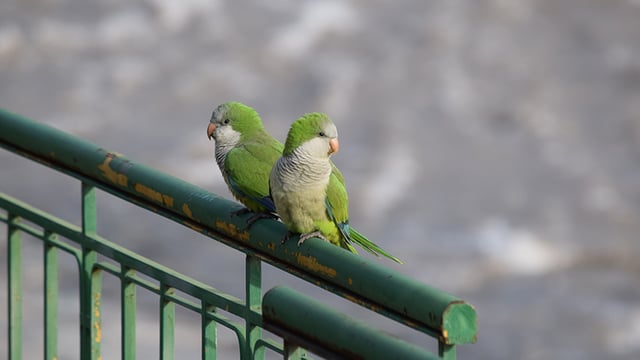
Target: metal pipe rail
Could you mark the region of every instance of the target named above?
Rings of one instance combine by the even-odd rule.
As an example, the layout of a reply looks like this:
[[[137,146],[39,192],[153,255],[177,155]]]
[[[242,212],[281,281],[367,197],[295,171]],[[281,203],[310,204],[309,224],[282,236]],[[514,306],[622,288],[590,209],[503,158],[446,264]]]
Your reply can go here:
[[[3,220],[9,224],[9,249],[20,231],[32,231],[19,224],[18,217],[41,220],[47,224],[45,232],[36,232],[47,244],[65,250],[64,246],[54,242],[55,235],[59,234],[79,243],[82,250],[67,249],[83,259],[84,276],[88,277],[86,286],[100,286],[89,281],[97,269],[117,274],[123,280],[123,291],[136,301],[133,284],[153,289],[171,309],[172,304],[181,302],[171,294],[176,289],[201,299],[204,303],[193,307],[204,314],[207,321],[225,324],[226,319],[206,309],[218,307],[243,317],[247,325],[237,330],[247,344],[241,352],[245,358],[261,357],[264,348],[277,349],[277,345],[261,340],[261,260],[372,310],[436,338],[439,344],[440,358],[455,359],[455,345],[476,342],[477,330],[476,313],[472,306],[451,295],[315,238],[310,239],[298,247],[295,239],[281,245],[281,239],[286,230],[282,223],[268,220],[257,222],[249,231],[243,230],[247,216],[230,216],[242,206],[198,187],[107,150],[87,141],[48,126],[0,109],[0,145],[4,148],[81,180],[83,185],[83,224],[80,230],[49,215],[41,213],[25,204],[14,206],[18,201],[3,195],[0,208],[11,208]],[[101,238],[95,232],[95,187],[159,214],[246,254],[246,298],[244,302],[155,264],[147,266],[144,259]],[[95,259],[97,252],[122,263],[119,269],[100,264]],[[158,280],[160,285],[147,284],[135,277],[135,270]],[[163,338],[170,342],[173,336],[168,332]],[[206,329],[215,336],[215,326]],[[86,331],[92,331],[88,322]]]

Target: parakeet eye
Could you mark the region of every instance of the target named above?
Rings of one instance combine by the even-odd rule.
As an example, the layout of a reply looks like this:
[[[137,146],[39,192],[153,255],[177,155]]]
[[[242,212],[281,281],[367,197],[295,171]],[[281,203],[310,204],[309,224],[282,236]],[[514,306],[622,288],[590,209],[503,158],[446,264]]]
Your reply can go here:
[[[321,137],[325,137],[327,135],[322,131],[317,134]]]
[[[228,118],[223,121],[223,123],[226,124],[224,125],[229,124],[230,120]]]

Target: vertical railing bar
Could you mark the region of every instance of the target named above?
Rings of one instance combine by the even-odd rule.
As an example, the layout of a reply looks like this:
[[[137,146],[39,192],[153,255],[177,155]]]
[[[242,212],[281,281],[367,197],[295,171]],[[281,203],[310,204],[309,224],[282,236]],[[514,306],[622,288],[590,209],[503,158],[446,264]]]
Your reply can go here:
[[[58,249],[47,241],[54,240],[57,235],[45,230],[44,259],[44,333],[45,359],[49,360],[58,359],[58,294],[59,290],[58,267]]]
[[[135,360],[136,356],[136,288],[135,284],[129,280],[129,276],[135,275],[135,271],[122,266],[120,278],[121,288],[121,353],[122,359]]]
[[[8,303],[8,331],[9,337],[8,360],[22,360],[22,323],[23,315],[22,300],[23,296],[22,287],[22,266],[21,231],[14,225],[20,219],[12,214],[8,214],[8,269],[8,292],[9,296]]]
[[[160,284],[160,360],[174,360],[175,332],[175,303],[168,298],[167,295],[171,296],[175,294],[175,289],[164,284]]]
[[[207,304],[203,301],[201,305],[202,313],[201,312],[202,325],[201,323],[202,335],[201,344],[202,350],[202,354],[201,358],[204,360],[215,360],[217,357],[217,325],[216,321],[209,317],[207,313],[215,312],[215,307]]]
[[[262,281],[261,266],[261,260],[254,256],[248,254],[246,257],[245,267],[246,305],[245,319],[246,323],[246,338],[245,340],[246,356],[251,359],[256,359],[260,360],[264,359],[264,347],[256,348],[256,343],[262,336],[262,330],[259,324],[253,323],[251,314],[252,310],[261,313],[261,306],[262,294],[261,285]]]
[[[438,341],[438,355],[444,360],[455,360],[456,358],[456,349],[455,345],[449,345],[445,343],[442,341]]]
[[[284,342],[284,360],[302,360],[307,358],[307,354],[305,349],[285,339]]]
[[[92,185],[82,182],[82,230],[84,237],[82,248],[80,279],[80,352],[82,359],[100,359],[101,327],[101,274],[100,270],[93,270],[97,261],[97,254],[87,246],[88,242],[93,241],[92,236],[96,234],[96,212],[95,189]]]

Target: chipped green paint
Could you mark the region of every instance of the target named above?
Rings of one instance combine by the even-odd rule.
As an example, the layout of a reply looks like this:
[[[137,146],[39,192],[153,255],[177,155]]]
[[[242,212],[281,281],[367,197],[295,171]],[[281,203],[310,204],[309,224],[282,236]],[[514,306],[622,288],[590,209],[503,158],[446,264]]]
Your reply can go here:
[[[163,194],[156,190],[141,183],[135,183],[134,188],[137,192],[154,201],[169,207],[173,207],[174,199],[170,195]]]
[[[447,359],[455,357],[455,346],[475,342],[477,338],[477,315],[472,306],[453,296],[372,261],[315,238],[307,239],[300,247],[295,240],[281,243],[286,228],[282,223],[272,220],[261,220],[246,231],[246,220],[250,215],[232,216],[242,206],[205,190],[140,163],[136,163],[85,140],[0,109],[0,146],[8,150],[79,179],[89,187],[94,187],[158,214],[247,254],[247,258],[259,259],[340,296],[438,339],[441,351]],[[195,286],[167,269],[157,270],[141,260],[122,249],[107,247],[103,241],[97,241],[94,226],[76,238],[73,231],[62,226],[64,233],[85,246],[97,246],[109,250],[101,255],[118,254],[118,259],[126,259],[127,266],[139,266],[138,271],[151,271],[147,276],[159,275],[159,281],[171,279],[171,286],[182,284],[181,291],[196,291],[189,295],[206,297],[206,303],[242,317],[250,317],[251,324],[260,324],[259,306],[248,308],[225,295],[210,298],[210,292],[216,290],[204,285]],[[39,215],[48,226],[59,226],[63,221],[39,212],[29,212],[30,207],[0,193],[0,208],[10,209],[5,219],[0,213],[0,221],[22,214],[32,216],[28,220],[36,224]],[[101,281],[91,282],[91,266],[83,263],[83,278],[89,291],[95,290]],[[82,320],[82,332],[94,332],[93,321]],[[215,314],[213,319],[223,324],[227,321]],[[250,357],[249,350],[243,346],[242,356]],[[76,256],[85,257],[84,248]],[[235,329],[242,337],[246,332]],[[86,250],[95,253],[97,249]]]
[[[315,257],[302,255],[303,254],[297,254],[297,263],[303,267],[311,271],[316,273],[320,273],[327,276],[331,278],[335,278],[337,274],[336,270],[320,263],[318,261]]]
[[[183,212],[187,217],[192,218],[193,218],[193,214],[187,203],[183,203],[182,207],[181,208]]]
[[[105,157],[104,162],[98,165],[98,169],[101,171],[103,176],[113,183],[120,186],[126,187],[128,184],[128,178],[123,174],[116,172],[109,166],[110,162],[118,155],[112,153],[108,153]]]
[[[220,230],[224,233],[232,237],[242,241],[249,241],[250,237],[250,233],[245,230],[241,231],[237,225],[235,224],[217,220],[215,223],[215,227]]]

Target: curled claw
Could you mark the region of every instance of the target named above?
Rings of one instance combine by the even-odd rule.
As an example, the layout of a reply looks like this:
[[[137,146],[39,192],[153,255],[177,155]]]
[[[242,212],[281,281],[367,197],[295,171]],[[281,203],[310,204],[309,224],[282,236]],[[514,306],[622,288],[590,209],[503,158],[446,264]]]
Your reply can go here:
[[[315,231],[309,233],[301,234],[298,242],[298,246],[300,246],[306,240],[312,237],[317,237],[327,242],[329,242],[320,231]]]

